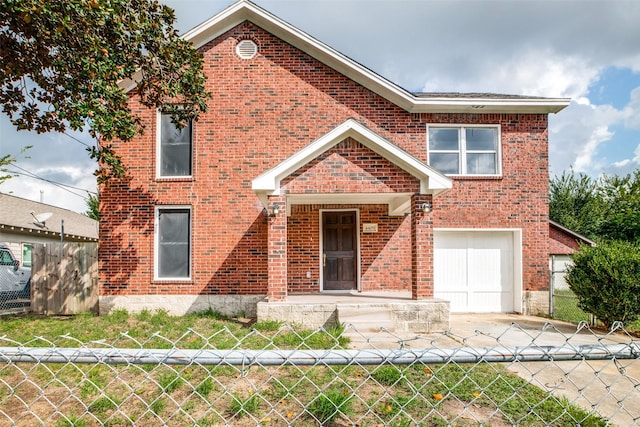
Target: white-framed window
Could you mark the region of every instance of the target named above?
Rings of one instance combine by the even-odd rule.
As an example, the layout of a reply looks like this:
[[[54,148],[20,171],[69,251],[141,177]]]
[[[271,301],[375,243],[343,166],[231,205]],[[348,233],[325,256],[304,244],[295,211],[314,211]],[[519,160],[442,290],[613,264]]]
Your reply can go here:
[[[497,176],[501,175],[500,134],[499,126],[491,125],[475,125],[471,126],[449,125],[429,125],[427,131],[428,161],[429,165],[448,175]]]
[[[158,136],[157,177],[188,177],[192,175],[192,159],[193,155],[192,130],[192,121],[188,122],[185,127],[178,128],[171,118],[171,115],[160,112],[158,114],[157,134]]]
[[[24,243],[22,243],[22,265],[25,267],[31,267],[32,265],[32,248],[33,248],[32,244]]]
[[[191,206],[162,206],[155,208],[155,278],[159,280],[189,280],[191,276]]]

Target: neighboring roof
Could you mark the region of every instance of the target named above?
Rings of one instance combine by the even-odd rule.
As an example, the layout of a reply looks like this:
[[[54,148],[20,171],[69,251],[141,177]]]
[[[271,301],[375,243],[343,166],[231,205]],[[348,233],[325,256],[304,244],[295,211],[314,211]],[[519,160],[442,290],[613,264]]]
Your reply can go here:
[[[580,234],[569,229],[554,221],[550,220],[549,223],[551,227],[555,227],[557,229],[574,238],[574,239],[595,247],[596,243],[594,241]]]
[[[455,96],[451,93],[429,93],[413,94],[381,76],[251,2],[247,0],[240,0],[183,35],[184,39],[190,41],[198,48],[245,21],[251,22],[353,80],[411,113],[445,113],[449,112],[494,113],[557,113],[569,105],[570,99],[564,98],[523,97],[493,94],[459,94]],[[128,80],[120,84],[129,91],[135,87],[135,81]]]
[[[277,165],[256,178],[252,182],[252,188],[260,198],[265,206],[268,206],[267,196],[280,194],[280,181],[285,178],[346,138],[351,137],[419,180],[420,184],[420,193],[436,195],[452,187],[452,180],[430,166],[421,161],[360,123],[353,119],[348,119],[343,123]],[[354,197],[347,194],[346,197]]]
[[[60,236],[62,221],[64,221],[64,236],[77,240],[98,241],[98,222],[84,215],[65,209],[5,194],[0,193],[0,231],[11,231],[41,235]],[[51,212],[51,216],[46,219],[42,225],[33,217]]]

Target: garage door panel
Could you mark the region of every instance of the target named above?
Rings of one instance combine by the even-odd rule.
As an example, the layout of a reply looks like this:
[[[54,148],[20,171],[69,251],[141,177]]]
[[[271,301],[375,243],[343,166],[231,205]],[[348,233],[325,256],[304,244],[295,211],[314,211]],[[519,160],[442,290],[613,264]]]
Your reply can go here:
[[[469,298],[469,294],[466,292],[442,292],[437,295],[437,298],[440,298],[450,301],[450,312],[460,312],[467,311],[466,308],[470,304]]]
[[[470,298],[469,311],[478,312],[500,312],[504,311],[504,307],[512,306],[511,300],[513,296],[512,292],[474,292],[468,297]]]
[[[441,278],[444,283],[447,283],[446,292],[459,291],[467,291],[467,250],[458,248],[449,248],[439,250],[434,253],[434,262],[438,267],[441,272]]]
[[[495,268],[498,266],[502,267],[502,251],[499,249],[475,249],[471,248],[468,252],[468,270],[474,273],[469,275],[468,282],[468,287],[476,291],[487,291],[502,292],[502,287],[501,279],[502,273],[502,268]]]
[[[513,311],[513,233],[500,231],[481,231],[441,232],[435,231],[434,236],[434,263],[435,297],[451,300],[451,312],[508,312]]]

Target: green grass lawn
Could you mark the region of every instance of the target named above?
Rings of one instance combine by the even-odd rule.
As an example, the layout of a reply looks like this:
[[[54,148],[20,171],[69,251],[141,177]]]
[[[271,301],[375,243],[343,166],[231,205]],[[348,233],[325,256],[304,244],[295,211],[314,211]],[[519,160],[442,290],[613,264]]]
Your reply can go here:
[[[607,422],[530,384],[498,364],[425,364],[365,366],[355,364],[344,366],[279,366],[179,365],[41,364],[0,362],[0,424],[71,426],[186,425],[214,426],[219,425],[287,425],[432,426],[505,425],[604,426]],[[160,312],[145,312],[135,315],[117,311],[102,317],[84,315],[64,318],[12,317],[0,318],[0,346],[13,346],[20,342],[26,346],[215,349],[340,349],[348,345],[339,328],[328,331],[297,330],[272,322],[252,324],[246,320],[225,318],[212,312],[176,317]]]
[[[584,321],[588,322],[590,318],[589,314],[585,312],[578,307],[578,301],[573,292],[568,289],[564,290],[554,289],[554,313],[553,318],[574,323],[578,323]]]

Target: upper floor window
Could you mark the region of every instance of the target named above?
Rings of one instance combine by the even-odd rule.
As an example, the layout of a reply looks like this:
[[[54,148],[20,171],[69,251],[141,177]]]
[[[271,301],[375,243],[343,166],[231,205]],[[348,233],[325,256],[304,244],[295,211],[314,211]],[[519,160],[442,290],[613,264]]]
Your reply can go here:
[[[185,127],[178,128],[171,118],[170,114],[159,113],[159,144],[158,175],[161,177],[183,177],[192,175],[192,123],[190,120]]]
[[[499,129],[495,126],[428,126],[428,163],[445,174],[454,175],[499,175],[501,171],[500,158]]]

